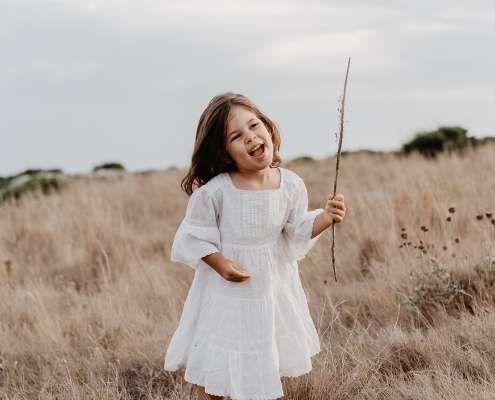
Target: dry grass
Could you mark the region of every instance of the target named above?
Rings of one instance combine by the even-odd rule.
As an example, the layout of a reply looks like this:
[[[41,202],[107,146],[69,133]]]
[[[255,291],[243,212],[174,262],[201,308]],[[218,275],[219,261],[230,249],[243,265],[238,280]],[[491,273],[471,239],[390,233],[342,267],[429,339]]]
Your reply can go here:
[[[495,397],[495,265],[475,265],[494,252],[495,226],[486,218],[478,222],[476,215],[495,211],[495,147],[485,147],[461,156],[442,156],[432,162],[416,156],[403,159],[363,154],[344,158],[339,191],[345,193],[348,210],[345,223],[337,227],[339,283],[333,283],[329,233],[325,235],[300,265],[301,277],[309,299],[311,312],[321,337],[323,351],[315,358],[313,372],[303,377],[284,380],[286,399],[491,399]],[[179,189],[181,170],[141,175],[125,175],[114,181],[79,179],[59,195],[25,198],[18,204],[2,204],[0,212],[0,399],[92,398],[97,399],[191,399],[195,388],[183,381],[183,372],[171,374],[161,371],[167,345],[177,325],[193,271],[187,267],[168,261],[174,233],[184,214],[187,198]],[[320,207],[331,188],[334,159],[319,162],[288,165],[306,181],[312,208]],[[455,206],[457,230],[446,220],[450,206]],[[407,240],[401,239],[401,228],[406,228]]]

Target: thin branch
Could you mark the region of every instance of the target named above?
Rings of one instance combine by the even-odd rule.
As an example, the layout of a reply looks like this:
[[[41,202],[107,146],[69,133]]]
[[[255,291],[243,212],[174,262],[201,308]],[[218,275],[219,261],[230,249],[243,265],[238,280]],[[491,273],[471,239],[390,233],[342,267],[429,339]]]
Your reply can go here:
[[[146,270],[141,261],[137,255],[134,251],[135,250],[131,250],[134,257],[141,268],[143,272],[146,277],[151,288],[154,296],[155,297],[157,296],[151,279],[150,278]]]
[[[342,145],[344,133],[344,122],[345,124],[344,115],[346,92],[346,90],[351,59],[349,56],[344,86],[343,94],[341,102],[340,110],[340,130],[338,138],[338,147],[336,165],[336,170],[334,184],[333,196],[335,197],[337,193],[338,174],[339,174],[341,154]],[[332,222],[332,263],[335,281],[337,283],[336,265],[335,258],[335,219]]]

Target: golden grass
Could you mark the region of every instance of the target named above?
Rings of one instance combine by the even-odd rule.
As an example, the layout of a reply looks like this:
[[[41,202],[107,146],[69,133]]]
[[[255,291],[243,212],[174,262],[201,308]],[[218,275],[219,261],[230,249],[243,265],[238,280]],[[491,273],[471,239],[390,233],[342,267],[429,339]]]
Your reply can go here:
[[[418,156],[400,159],[390,155],[375,156],[363,154],[344,158],[339,190],[346,195],[347,213],[345,223],[337,227],[337,265],[340,283],[333,283],[329,231],[300,264],[301,276],[324,350],[314,359],[314,371],[302,377],[284,380],[286,399],[495,399],[495,265],[479,264],[486,256],[493,256],[495,227],[486,216],[480,222],[475,216],[495,211],[495,147],[491,147],[430,161]],[[188,267],[168,261],[174,233],[183,218],[187,200],[179,186],[182,171],[168,171],[143,175],[123,175],[120,179],[108,181],[85,178],[74,179],[69,189],[56,196],[22,198],[21,203],[0,205],[0,399],[118,399],[194,399],[195,388],[184,381],[182,371],[166,374],[162,369],[166,347],[179,321],[182,305],[194,272]],[[312,208],[320,207],[331,188],[334,159],[317,162],[287,164],[306,181]],[[450,206],[456,206],[455,219],[459,233],[446,220]],[[401,239],[401,228],[406,228],[408,240]],[[434,266],[430,259],[435,257],[444,270]]]

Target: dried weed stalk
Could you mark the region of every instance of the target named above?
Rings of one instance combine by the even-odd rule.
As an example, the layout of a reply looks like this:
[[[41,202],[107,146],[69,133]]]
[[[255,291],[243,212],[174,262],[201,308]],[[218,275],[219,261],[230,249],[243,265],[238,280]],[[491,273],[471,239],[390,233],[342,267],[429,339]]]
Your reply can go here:
[[[338,138],[338,147],[336,163],[336,170],[334,184],[333,196],[335,197],[337,192],[338,174],[339,174],[341,154],[342,146],[344,131],[344,112],[345,106],[346,90],[350,65],[351,58],[349,56],[345,80],[344,85],[343,96],[341,97],[340,106],[339,113],[340,111],[340,128]],[[335,219],[332,223],[332,263],[335,281],[337,283],[336,265],[335,258]]]

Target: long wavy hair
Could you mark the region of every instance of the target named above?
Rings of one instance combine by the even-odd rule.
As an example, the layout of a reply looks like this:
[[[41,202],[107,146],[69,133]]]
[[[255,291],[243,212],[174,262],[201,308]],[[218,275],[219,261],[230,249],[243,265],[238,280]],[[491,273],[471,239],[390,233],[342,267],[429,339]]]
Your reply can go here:
[[[281,165],[281,159],[278,153],[281,142],[279,130],[273,121],[260,111],[256,105],[243,95],[228,92],[216,96],[212,99],[200,118],[197,129],[194,149],[190,167],[181,184],[182,189],[190,196],[195,187],[200,187],[217,175],[223,172],[236,171],[236,166],[228,154],[226,148],[226,132],[231,110],[235,107],[241,107],[251,112],[262,121],[270,135],[273,142],[273,158],[270,167],[277,167]]]

